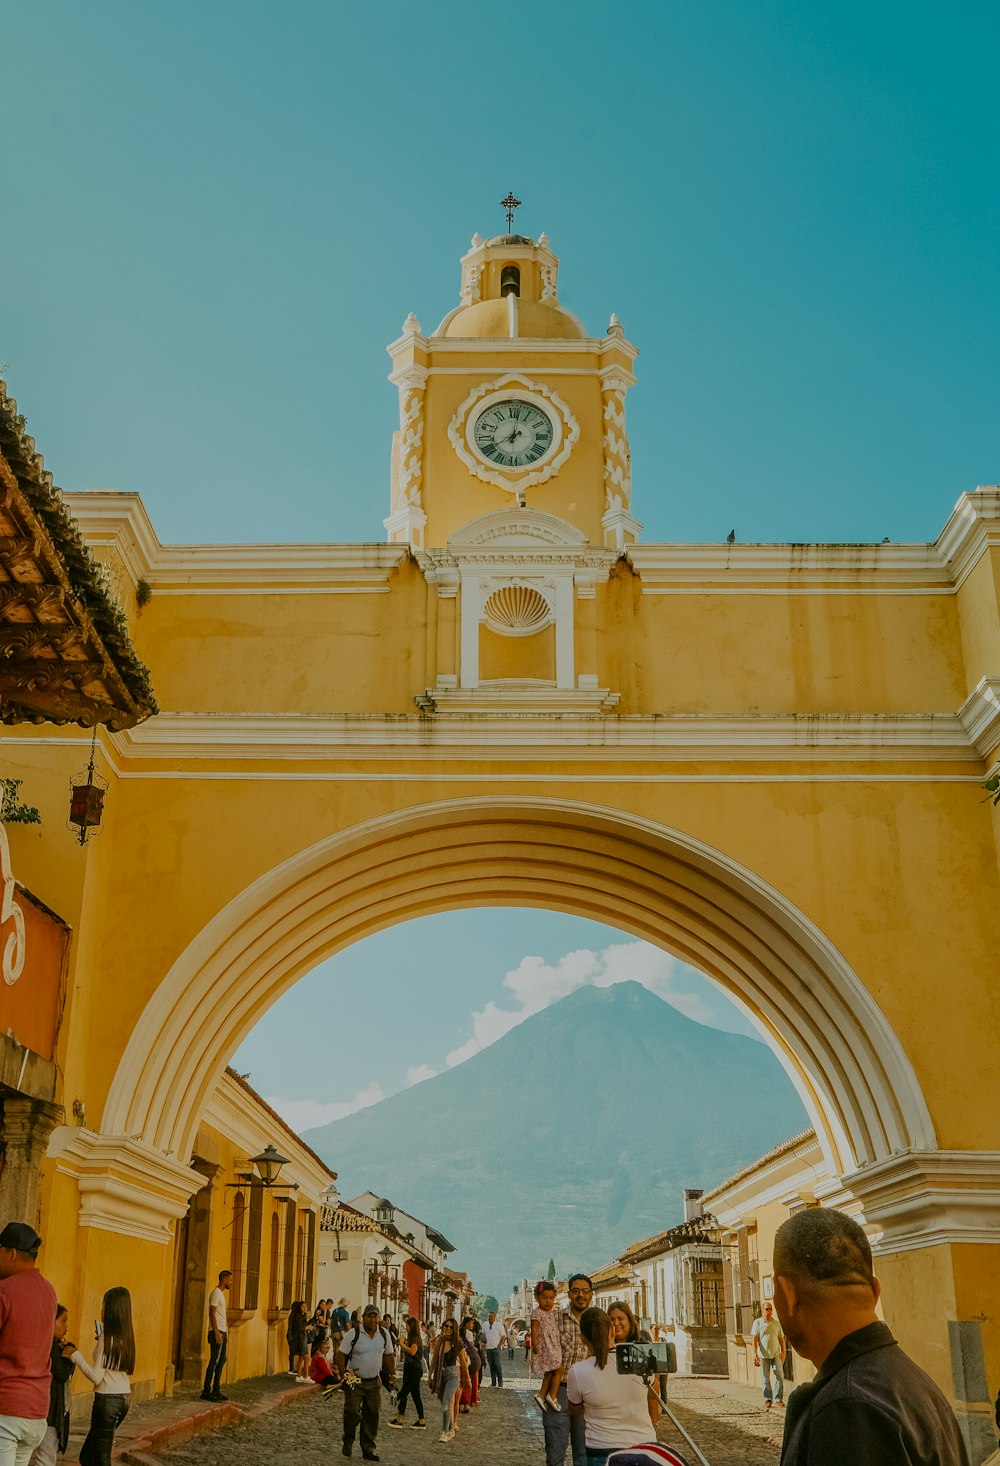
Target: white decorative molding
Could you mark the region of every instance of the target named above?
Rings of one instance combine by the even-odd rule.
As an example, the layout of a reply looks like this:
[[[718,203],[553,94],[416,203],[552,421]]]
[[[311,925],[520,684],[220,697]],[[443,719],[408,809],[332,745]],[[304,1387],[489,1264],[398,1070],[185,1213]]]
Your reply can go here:
[[[788,596],[805,593],[894,594],[953,594],[955,589],[949,566],[933,544],[734,544],[645,544],[628,547],[629,560],[642,578],[643,594],[752,594]]]
[[[448,541],[448,552],[456,555],[486,547],[492,553],[530,545],[534,551],[542,544],[561,550],[581,550],[589,548],[589,541],[583,531],[562,518],[534,508],[495,511],[472,520],[451,535]]]
[[[550,624],[554,616],[554,598],[551,586],[515,577],[497,582],[484,582],[483,623],[496,634],[511,637],[522,637],[536,634]]]
[[[606,510],[602,516],[601,523],[605,533],[605,543],[607,547],[619,550],[630,548],[635,542],[644,526],[621,504],[616,504]]]
[[[881,1234],[873,1240],[873,1252],[886,1254],[948,1244],[1000,1244],[1000,1151],[913,1150],[908,1149],[841,1177],[841,1183],[862,1205],[866,1223]]]
[[[567,460],[580,435],[579,425],[568,406],[554,390],[520,372],[510,372],[474,387],[460,405],[448,426],[448,436],[457,455],[470,472],[482,481],[514,494],[545,482],[555,474]],[[514,389],[529,401],[533,399],[553,422],[554,437],[549,456],[532,468],[502,471],[490,465],[470,448],[468,435],[473,425],[473,414],[477,408],[485,408],[492,399],[499,400]]]
[[[936,549],[949,566],[952,582],[959,587],[990,548],[1000,548],[1000,486],[980,486],[973,492],[961,495],[936,542]]]
[[[423,711],[450,715],[481,716],[488,713],[501,713],[516,709],[515,716],[548,716],[560,719],[573,714],[591,719],[598,714],[604,715],[613,712],[620,699],[620,693],[605,688],[561,687],[552,682],[544,683],[527,679],[497,679],[480,682],[477,687],[452,690],[436,687],[416,696],[414,701]]]
[[[23,911],[16,898],[17,884],[13,876],[9,846],[5,828],[0,823],[0,882],[2,886],[2,897],[0,901],[0,930],[10,922],[12,927],[3,941],[2,956],[2,970],[4,982],[12,987],[18,980],[22,972],[26,953],[26,937]]]
[[[977,766],[955,777],[981,783],[980,759],[960,721],[954,714],[906,715],[822,714],[797,718],[783,715],[641,714],[618,715],[595,726],[589,720],[553,722],[540,715],[534,718],[497,716],[447,733],[432,733],[421,718],[378,714],[331,715],[316,713],[175,713],[168,710],[134,728],[107,735],[107,746],[116,775],[129,778],[133,759],[144,765],[157,761],[353,759],[366,747],[379,757],[387,749],[419,760],[436,740],[528,749],[558,745],[570,756],[572,748],[614,750],[620,758],[683,761],[862,761],[869,763],[964,761]]]
[[[411,546],[417,551],[423,548],[427,515],[419,504],[403,504],[383,520],[389,542],[395,544],[399,543]]]
[[[186,1164],[132,1136],[104,1135],[66,1124],[53,1130],[46,1154],[56,1160],[56,1170],[76,1180],[80,1196],[79,1224],[165,1245],[173,1240],[173,1223],[186,1213],[191,1196],[205,1184],[205,1178]]]
[[[983,677],[957,712],[970,741],[983,759],[989,759],[994,756],[1000,742],[1000,677]]]

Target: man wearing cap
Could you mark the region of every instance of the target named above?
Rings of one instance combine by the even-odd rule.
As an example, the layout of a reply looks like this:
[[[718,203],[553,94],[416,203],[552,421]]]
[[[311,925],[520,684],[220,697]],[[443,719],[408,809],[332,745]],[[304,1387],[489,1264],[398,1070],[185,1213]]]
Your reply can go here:
[[[373,1304],[368,1304],[363,1310],[361,1326],[347,1330],[340,1344],[337,1359],[338,1371],[342,1377],[357,1375],[357,1383],[345,1377],[342,1454],[350,1458],[359,1425],[363,1459],[377,1462],[376,1441],[379,1419],[380,1397],[380,1372],[385,1367],[393,1384],[395,1373],[395,1356],[390,1335],[379,1323],[379,1309]]]
[[[26,1223],[10,1222],[0,1231],[0,1466],[25,1466],[45,1435],[49,1407],[53,1329],[58,1305],[55,1290],[37,1269],[36,1261],[42,1238]]]

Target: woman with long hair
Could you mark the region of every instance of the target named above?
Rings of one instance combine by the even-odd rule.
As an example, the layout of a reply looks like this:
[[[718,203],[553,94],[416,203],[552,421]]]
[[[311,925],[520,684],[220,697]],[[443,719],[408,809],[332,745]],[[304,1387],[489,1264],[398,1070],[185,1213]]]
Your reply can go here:
[[[590,1351],[590,1357],[571,1366],[568,1372],[567,1389],[571,1415],[584,1415],[588,1466],[602,1466],[614,1452],[655,1442],[655,1428],[659,1415],[659,1402],[651,1397],[643,1380],[637,1376],[618,1373],[615,1365],[613,1331],[610,1319],[601,1309],[591,1307],[584,1311],[579,1322],[581,1336]]]
[[[66,1306],[57,1304],[50,1358],[52,1374],[50,1385],[50,1401],[45,1435],[31,1456],[30,1466],[56,1466],[57,1453],[65,1453],[68,1442],[70,1422],[68,1385],[75,1368],[71,1358],[76,1346],[66,1342],[69,1315]]]
[[[301,1299],[293,1302],[291,1308],[286,1328],[286,1336],[289,1358],[289,1374],[295,1377],[298,1382],[309,1383],[309,1364],[307,1335],[308,1313],[306,1301]]]
[[[116,1430],[128,1413],[131,1393],[130,1378],[135,1368],[135,1348],[130,1293],[125,1287],[113,1287],[104,1294],[99,1322],[95,1324],[95,1344],[92,1362],[87,1361],[79,1349],[74,1349],[70,1356],[73,1362],[95,1386],[90,1426],[79,1456],[81,1466],[111,1466],[111,1455]]]
[[[405,1409],[408,1398],[412,1396],[417,1413],[413,1428],[425,1428],[426,1424],[420,1390],[420,1384],[423,1371],[423,1340],[418,1320],[411,1316],[406,1319],[404,1336],[400,1338],[399,1348],[402,1358],[402,1383],[398,1394],[395,1418],[388,1422],[390,1428],[402,1428],[405,1422]]]
[[[442,1432],[439,1438],[441,1442],[450,1441],[456,1435],[458,1404],[461,1389],[469,1380],[469,1364],[464,1342],[455,1319],[449,1318],[444,1320],[432,1348],[430,1382],[433,1391],[442,1403]]]
[[[465,1346],[468,1363],[469,1379],[467,1383],[463,1381],[461,1393],[460,1412],[466,1414],[479,1403],[479,1380],[481,1369],[481,1358],[476,1342],[476,1320],[472,1315],[466,1315],[462,1320],[460,1329],[461,1337]]]

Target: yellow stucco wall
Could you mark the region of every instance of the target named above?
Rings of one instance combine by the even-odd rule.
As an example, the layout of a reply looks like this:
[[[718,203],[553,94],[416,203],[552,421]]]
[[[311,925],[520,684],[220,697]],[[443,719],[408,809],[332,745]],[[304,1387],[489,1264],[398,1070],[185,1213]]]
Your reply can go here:
[[[999,930],[997,815],[984,806],[980,787],[1000,740],[989,689],[1000,674],[999,552],[990,546],[1000,512],[989,493],[965,500],[936,546],[636,546],[621,559],[603,517],[615,510],[614,477],[628,453],[621,414],[635,352],[612,325],[607,337],[504,341],[408,333],[390,348],[400,393],[420,396],[419,502],[397,511],[427,516],[423,545],[164,548],[132,496],[76,496],[72,505],[128,597],[139,574],[153,589],[148,605],[128,608],[138,651],[150,666],[163,715],[135,732],[97,740],[109,786],[103,831],[83,850],[64,828],[69,774],[86,765],[88,738],[78,730],[4,729],[4,774],[20,778],[44,825],[10,829],[15,875],[73,927],[67,1007],[59,1044],[64,1103],[83,1102],[87,1128],[99,1129],[130,1036],[157,1011],[169,973],[231,901],[323,840],[427,806],[509,797],[606,813],[628,832],[644,819],[754,883],[833,953],[880,1012],[896,1045],[887,1071],[916,1084],[938,1147],[959,1152],[996,1150],[1000,1016],[993,994]],[[573,452],[554,478],[529,491],[523,514],[512,494],[478,479],[455,453],[447,428],[470,389],[513,370],[557,392],[580,430]],[[592,879],[547,854],[544,893],[529,848],[534,814],[520,813],[498,838],[493,879],[463,887],[459,845],[446,885],[417,897],[409,915],[467,904],[550,904],[649,936],[664,909],[620,917],[614,895],[628,860]],[[74,1224],[75,1182],[59,1174],[42,1193],[56,1286],[82,1278],[71,1305],[86,1309],[127,1261],[170,1314],[170,1245]],[[481,574],[533,578],[560,609],[540,636],[507,641],[464,621]],[[974,1259],[1000,1250],[952,1243],[932,1269],[938,1333],[920,1354],[924,1307],[900,1280],[907,1342],[939,1375],[945,1318],[974,1316]],[[284,952],[281,980],[260,976],[241,1009],[244,1032],[289,983],[331,951],[379,927],[379,889],[361,889],[341,925]],[[808,1088],[824,1063],[835,1088],[837,1061],[817,1056],[833,988],[799,995],[791,981],[778,998],[802,1006],[799,1044],[782,1037],[786,1062]],[[688,915],[664,945],[731,984],[736,960],[705,918]],[[463,657],[478,647],[481,678],[542,677],[541,697],[462,684]],[[168,1324],[157,1321],[142,1338],[143,1371],[162,1388]],[[241,1370],[268,1357],[267,1326],[243,1325]],[[217,1079],[230,1052],[215,1052],[221,1020],[196,1035]],[[1000,1344],[991,1323],[982,1332],[991,1379],[1000,1379]],[[568,682],[554,687],[559,645],[571,650]],[[486,528],[471,550],[461,536],[473,521]],[[780,1026],[762,1006],[758,1016],[777,1044]],[[766,976],[769,955],[762,937],[754,961]],[[157,1058],[172,1073],[174,1039]],[[181,1184],[164,1159],[164,1189]],[[533,641],[547,648],[528,672]],[[417,857],[435,871],[431,847]]]

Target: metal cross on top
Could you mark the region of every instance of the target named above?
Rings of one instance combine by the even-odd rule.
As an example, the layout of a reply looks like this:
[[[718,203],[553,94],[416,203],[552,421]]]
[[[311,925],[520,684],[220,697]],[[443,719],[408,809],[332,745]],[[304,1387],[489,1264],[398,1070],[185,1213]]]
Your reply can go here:
[[[500,206],[505,209],[507,217],[508,232],[512,231],[514,211],[521,206],[521,200],[515,197],[512,191],[508,193],[507,197],[500,201]]]

